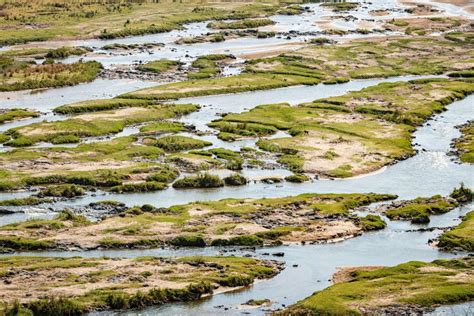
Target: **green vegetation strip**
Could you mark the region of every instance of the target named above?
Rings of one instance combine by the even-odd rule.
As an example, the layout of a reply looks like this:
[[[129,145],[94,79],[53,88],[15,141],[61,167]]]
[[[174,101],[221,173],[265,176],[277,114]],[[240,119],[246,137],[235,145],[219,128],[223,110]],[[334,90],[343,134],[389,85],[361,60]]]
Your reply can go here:
[[[458,249],[470,252],[474,252],[474,211],[471,211],[463,217],[462,222],[457,226],[450,230],[445,232],[439,237],[439,241],[438,246],[445,249],[456,250]]]
[[[211,257],[197,256],[176,258],[142,257],[131,259],[85,258],[78,257],[66,258],[44,257],[9,257],[0,259],[0,274],[5,281],[0,286],[4,302],[0,302],[0,311],[6,315],[81,315],[92,311],[118,309],[134,309],[174,302],[183,302],[197,300],[206,294],[212,294],[214,289],[221,287],[238,287],[251,285],[256,279],[268,279],[279,273],[282,267],[274,262],[249,258],[233,257]],[[17,273],[10,273],[13,266]],[[15,287],[7,285],[15,283]]]
[[[342,44],[332,45],[311,45],[291,53],[286,53],[276,57],[259,59],[248,61],[244,73],[236,76],[220,78],[187,81],[162,85],[125,94],[121,97],[145,99],[173,99],[187,97],[270,89],[298,85],[313,85],[321,82],[332,84],[346,81],[351,79],[377,78],[410,75],[440,74],[458,70],[457,63],[469,63],[474,55],[474,41],[454,41],[439,37],[419,37],[403,39],[388,39],[375,45],[373,41],[354,41]],[[367,64],[367,59],[373,62]]]
[[[156,208],[150,205],[130,208],[117,215],[106,218],[94,223],[79,221],[71,214],[65,218],[61,216],[52,220],[32,220],[0,227],[0,247],[22,250],[83,248],[84,249],[109,248],[151,248],[165,245],[179,247],[193,247],[241,245],[239,246],[278,244],[287,241],[325,241],[343,237],[350,238],[369,230],[383,229],[385,224],[380,217],[372,215],[361,217],[353,215],[352,211],[358,207],[392,199],[397,196],[380,194],[303,194],[284,198],[260,199],[227,199],[218,201],[198,202],[164,208]],[[224,184],[222,180],[208,175],[202,175],[202,179],[186,178],[178,180],[186,183],[185,187],[193,186],[196,181],[203,181],[208,186]],[[233,185],[240,185],[244,180],[233,178]]]
[[[429,263],[414,261],[387,268],[369,269],[365,268],[353,269],[347,273],[345,280],[318,292],[288,308],[279,314],[286,315],[347,315],[380,314],[390,313],[390,311],[410,313],[421,307],[427,311],[436,306],[466,302],[474,299],[474,280],[472,274],[474,263],[474,258],[463,258],[465,259],[437,260]]]
[[[460,126],[461,137],[455,140],[454,143],[455,150],[459,157],[462,162],[467,163],[474,164],[474,121],[470,121],[465,124]]]
[[[12,58],[0,56],[0,91],[10,91],[69,86],[94,80],[99,73],[102,67],[100,63],[94,61],[84,62],[78,62],[69,64],[47,63],[39,65],[23,61],[17,61]]]
[[[83,137],[88,137],[101,136],[119,132],[129,125],[167,119],[190,113],[197,110],[197,106],[189,104],[182,104],[178,105],[170,104],[164,104],[160,105],[152,105],[144,107],[137,106],[107,111],[98,111],[91,114],[82,114],[62,121],[46,122],[37,123],[8,130],[5,134],[13,138],[6,145],[18,147],[25,146],[29,146],[39,142],[66,143],[77,142]],[[100,106],[106,106],[114,108],[123,106],[123,103],[105,102],[100,102]],[[74,111],[74,106],[64,112]]]

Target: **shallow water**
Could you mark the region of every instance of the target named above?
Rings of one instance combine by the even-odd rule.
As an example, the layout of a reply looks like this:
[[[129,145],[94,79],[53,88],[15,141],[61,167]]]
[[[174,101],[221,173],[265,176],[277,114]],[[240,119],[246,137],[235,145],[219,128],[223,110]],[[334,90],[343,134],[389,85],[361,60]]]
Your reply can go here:
[[[0,107],[9,109],[16,108],[24,108],[35,109],[42,112],[48,112],[61,105],[88,100],[111,98],[124,93],[148,87],[157,85],[157,83],[150,81],[145,81],[125,79],[110,80],[104,79],[97,79],[89,83],[85,83],[74,86],[36,91],[4,92],[0,92]]]

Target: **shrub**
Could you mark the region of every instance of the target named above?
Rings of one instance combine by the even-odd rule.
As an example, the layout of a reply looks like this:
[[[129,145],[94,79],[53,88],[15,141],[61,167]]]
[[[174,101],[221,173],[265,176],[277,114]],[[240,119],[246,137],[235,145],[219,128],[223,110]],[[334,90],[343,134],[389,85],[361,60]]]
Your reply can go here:
[[[254,235],[242,235],[244,236],[239,236],[233,237],[229,239],[216,239],[211,242],[211,246],[262,246],[264,242],[262,241],[264,240],[259,237]]]
[[[208,173],[205,173],[194,176],[191,176],[180,179],[173,183],[173,188],[213,188],[220,187],[224,186],[224,181],[217,176]]]
[[[384,222],[380,216],[368,214],[367,216],[360,218],[360,224],[361,228],[365,231],[378,230],[383,229],[386,227],[386,223]]]
[[[27,304],[27,308],[32,311],[33,315],[56,316],[79,316],[85,314],[86,310],[83,306],[76,302],[69,299],[60,297],[56,298],[52,298],[44,299],[31,302]]]
[[[58,197],[73,198],[75,197],[84,195],[85,193],[84,189],[81,187],[76,185],[72,185],[64,184],[65,185],[50,186],[45,189],[41,190],[39,194],[38,192],[38,197]]]
[[[174,246],[181,247],[205,247],[206,243],[204,239],[200,236],[190,235],[181,235],[183,236],[178,236],[168,241],[168,243]]]
[[[124,184],[112,187],[111,190],[112,192],[121,193],[145,192],[163,190],[167,188],[167,184],[159,182],[151,181],[146,181],[148,182],[138,183],[132,183]]]
[[[238,186],[247,184],[247,179],[241,175],[236,173],[235,174],[228,176],[223,179],[225,184],[231,186]]]
[[[170,152],[174,152],[186,150],[197,149],[212,145],[212,143],[188,137],[182,136],[167,136],[156,139],[152,143],[153,145],[163,149]]]
[[[450,196],[460,203],[466,203],[472,201],[474,197],[474,192],[469,188],[465,187],[464,183],[461,183],[460,187],[454,189]]]
[[[295,174],[285,177],[285,180],[289,182],[300,183],[302,183],[310,180],[311,179],[307,176],[303,174]]]

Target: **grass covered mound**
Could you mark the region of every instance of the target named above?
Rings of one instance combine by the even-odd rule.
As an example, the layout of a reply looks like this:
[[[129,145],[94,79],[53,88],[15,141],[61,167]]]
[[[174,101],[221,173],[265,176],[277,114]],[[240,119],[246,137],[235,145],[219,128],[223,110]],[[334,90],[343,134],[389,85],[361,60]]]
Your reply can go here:
[[[173,183],[173,187],[178,189],[195,188],[215,188],[224,186],[224,181],[220,177],[216,175],[212,175],[208,173],[204,173],[194,176],[187,176],[180,179]]]
[[[62,114],[74,114],[99,111],[121,109],[119,108],[137,107],[142,106],[144,107],[155,104],[149,101],[143,100],[134,100],[126,99],[114,98],[112,99],[106,99],[90,100],[69,104],[63,105],[58,107],[53,110],[55,113]]]
[[[0,109],[0,124],[4,124],[5,123],[23,119],[30,118],[38,117],[39,113],[35,111],[31,110],[23,109]]]
[[[107,111],[100,111],[89,114],[82,114],[62,121],[42,122],[10,129],[5,134],[13,138],[5,145],[18,147],[29,146],[39,142],[48,142],[57,143],[62,140],[65,142],[77,142],[78,138],[100,136],[120,132],[126,127],[135,124],[162,120],[172,118],[190,113],[197,110],[197,106],[189,104],[182,104],[178,105],[170,104],[164,104],[145,107],[138,106]]]
[[[0,171],[0,190],[10,190],[32,186],[69,183],[84,186],[101,187],[106,188],[132,182],[156,181],[166,183],[173,181],[177,177],[178,171],[170,166],[155,162],[157,159],[164,155],[164,151],[158,147],[142,145],[134,135],[101,142],[80,144],[76,147],[30,148],[22,148],[6,152],[0,154],[0,161],[3,167]],[[55,163],[43,164],[44,161],[50,161]]]
[[[304,194],[285,198],[241,199],[228,199],[216,201],[200,202],[172,206],[168,208],[156,208],[150,205],[129,208],[117,215],[105,218],[85,227],[71,227],[68,220],[56,220],[54,227],[41,226],[36,230],[25,226],[29,221],[0,227],[0,246],[19,250],[44,249],[48,248],[67,249],[71,247],[85,249],[110,248],[151,248],[165,245],[179,247],[227,246],[236,245],[242,246],[279,244],[283,242],[320,242],[355,237],[366,231],[384,228],[385,224],[378,216],[359,217],[353,214],[353,209],[374,203],[393,199],[397,196],[380,194]],[[198,180],[184,178],[189,186],[195,185],[195,181],[203,181],[208,188],[210,184],[224,185],[220,178],[213,179],[203,174]]]
[[[16,61],[15,59],[7,57],[0,57],[0,91],[15,91],[20,90],[59,87],[75,85],[81,83],[91,81],[96,78],[102,67],[100,63],[94,61],[84,62],[79,62],[68,64],[51,63],[41,64],[32,63],[21,61]]]
[[[439,238],[438,246],[445,249],[454,250],[458,249],[470,252],[474,252],[474,211],[471,211],[463,217],[462,222],[457,226],[448,231],[444,232]]]
[[[40,257],[9,257],[0,259],[0,273],[5,281],[0,286],[3,302],[0,307],[8,315],[81,315],[91,311],[117,309],[133,309],[173,302],[181,302],[197,300],[204,294],[212,294],[214,289],[221,287],[238,287],[250,285],[257,279],[268,279],[278,274],[282,267],[275,262],[241,257],[205,257],[197,256],[176,258],[138,257],[133,259],[89,258],[74,257],[70,258]],[[16,273],[11,273],[11,266],[15,269]]]
[[[321,6],[328,8],[335,12],[343,12],[350,11],[359,7],[359,3],[357,2],[347,2],[343,1],[345,2],[330,2],[322,3]]]
[[[474,121],[472,120],[467,123],[460,126],[461,137],[454,141],[454,146],[455,150],[459,157],[462,162],[473,164],[474,162]]]
[[[432,215],[442,214],[447,212],[458,206],[458,202],[455,199],[443,197],[439,195],[436,195],[429,198],[424,198],[420,197],[413,200],[396,202],[389,206],[385,213],[387,217],[393,220],[410,220],[414,223],[426,223],[430,221],[429,217]]]
[[[139,70],[149,72],[158,73],[164,73],[176,68],[181,65],[181,62],[173,60],[164,59],[160,59],[160,60],[151,61],[140,65],[138,67]]]
[[[465,97],[474,91],[474,84],[469,81],[442,79],[427,79],[405,82],[383,83],[357,91],[349,92],[341,96],[322,99],[294,106],[285,103],[279,104],[260,105],[246,112],[227,114],[221,119],[208,124],[220,131],[219,137],[228,140],[252,136],[264,136],[273,134],[278,130],[286,131],[292,136],[273,139],[260,139],[256,144],[263,150],[280,154],[278,161],[296,173],[308,172],[330,177],[348,177],[376,170],[397,160],[406,158],[414,154],[411,142],[411,134],[416,126],[420,125],[434,114],[444,111],[447,105],[456,100]]]
[[[214,54],[208,55],[198,57],[195,61],[192,62],[191,66],[197,70],[188,73],[188,79],[202,79],[211,78],[217,76],[220,72],[220,63],[227,60],[231,59],[235,59],[235,57],[231,55],[221,54]]]
[[[146,143],[160,148],[166,151],[170,152],[174,152],[195,149],[200,149],[207,146],[211,146],[212,143],[205,141],[184,136],[166,136],[156,139],[147,139]]]
[[[465,259],[437,260],[430,263],[413,261],[392,267],[371,269],[366,268],[348,269],[339,273],[339,278],[343,280],[321,291],[316,292],[309,297],[284,310],[281,314],[302,315],[349,315],[399,313],[411,313],[417,308],[423,308],[427,311],[436,306],[466,302],[474,299],[474,279],[472,272],[474,265],[474,258],[463,258]]]

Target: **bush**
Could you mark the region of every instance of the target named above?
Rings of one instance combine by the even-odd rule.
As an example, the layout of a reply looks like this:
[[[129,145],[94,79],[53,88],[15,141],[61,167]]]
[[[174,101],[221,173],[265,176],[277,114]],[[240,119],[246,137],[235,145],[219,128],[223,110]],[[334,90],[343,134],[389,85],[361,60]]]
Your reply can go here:
[[[368,214],[367,216],[360,218],[360,224],[361,228],[365,231],[378,230],[383,229],[386,227],[386,223],[384,222],[380,216]]]
[[[212,145],[212,143],[188,137],[182,136],[167,136],[156,139],[152,143],[153,145],[163,149],[170,152],[174,152],[186,150],[197,149]]]
[[[225,278],[218,280],[217,283],[223,286],[230,287],[234,287],[247,286],[253,283],[253,278],[248,276],[238,275],[232,275]]]
[[[239,236],[228,239],[216,239],[211,242],[211,246],[263,246],[263,239],[257,236],[253,235],[242,235],[244,236]]]
[[[231,175],[223,179],[225,184],[231,186],[238,186],[247,184],[247,179],[241,175],[236,173],[236,174]]]
[[[289,182],[298,183],[302,183],[310,180],[311,179],[307,176],[303,174],[295,174],[285,177],[285,180]]]
[[[111,192],[122,193],[145,192],[146,192],[162,190],[167,188],[167,185],[165,183],[150,181],[146,181],[148,182],[138,183],[132,183],[115,186],[111,188]]]
[[[191,176],[180,179],[173,183],[173,188],[213,188],[220,187],[224,186],[224,181],[217,176],[208,173],[204,173],[196,176]]]
[[[174,246],[181,247],[203,247],[207,246],[205,241],[202,237],[193,235],[184,235],[182,236],[178,236],[170,240],[168,243]]]
[[[78,143],[80,142],[80,138],[78,136],[74,135],[59,135],[61,136],[57,136],[52,139],[51,138],[51,143],[54,144],[61,144],[74,143]]]
[[[81,196],[85,194],[85,192],[83,188],[76,185],[69,185],[65,184],[65,185],[50,186],[45,189],[41,190],[39,194],[38,192],[38,197],[58,197],[73,198],[79,196]]]
[[[469,188],[465,187],[464,183],[461,183],[460,187],[454,189],[450,196],[460,203],[465,203],[470,202],[473,200],[474,196],[474,192]]]
[[[40,300],[34,301],[27,304],[27,308],[32,311],[33,315],[54,316],[79,316],[85,314],[86,310],[83,306],[76,302],[69,299],[59,297],[61,298],[51,298]]]

